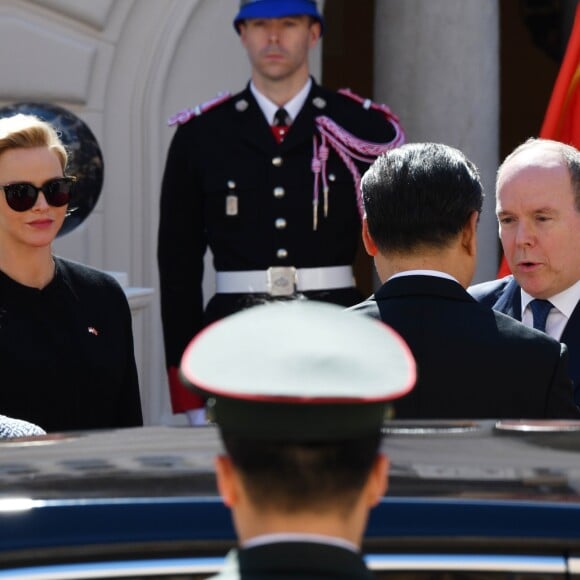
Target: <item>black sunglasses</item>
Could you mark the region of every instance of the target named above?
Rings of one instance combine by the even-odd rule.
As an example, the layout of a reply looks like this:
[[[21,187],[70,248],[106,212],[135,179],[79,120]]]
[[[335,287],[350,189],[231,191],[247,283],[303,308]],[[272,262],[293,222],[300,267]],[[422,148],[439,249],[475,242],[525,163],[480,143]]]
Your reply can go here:
[[[5,194],[8,206],[13,210],[19,212],[23,212],[32,208],[36,203],[39,193],[42,191],[49,205],[57,207],[64,206],[70,202],[72,195],[76,178],[71,176],[65,176],[48,180],[39,187],[27,182],[23,182],[0,185]]]

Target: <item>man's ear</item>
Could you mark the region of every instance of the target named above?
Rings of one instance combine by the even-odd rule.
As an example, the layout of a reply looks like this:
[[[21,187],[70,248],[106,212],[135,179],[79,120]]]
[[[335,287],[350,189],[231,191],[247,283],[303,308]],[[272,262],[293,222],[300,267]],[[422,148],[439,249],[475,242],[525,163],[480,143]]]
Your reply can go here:
[[[320,23],[314,19],[310,26],[310,41],[309,45],[311,49],[315,47],[321,37],[322,31]]]
[[[475,256],[477,251],[477,225],[479,217],[479,213],[477,211],[473,211],[469,219],[463,228],[461,236],[462,236],[462,245],[470,256]]]
[[[246,34],[247,26],[245,22],[246,21],[241,21],[238,25],[239,35],[240,41],[242,45],[242,46],[246,47]]]
[[[366,483],[365,489],[367,506],[373,507],[379,503],[382,497],[386,494],[388,487],[388,483],[389,461],[387,457],[384,453],[379,453],[376,458]]]
[[[238,477],[231,459],[226,455],[219,455],[215,458],[214,462],[216,473],[218,491],[224,503],[227,507],[232,508],[237,502],[239,498],[238,485]]]
[[[366,251],[369,255],[374,257],[378,253],[378,249],[368,230],[368,225],[367,218],[364,216],[362,224],[362,238],[364,246]]]

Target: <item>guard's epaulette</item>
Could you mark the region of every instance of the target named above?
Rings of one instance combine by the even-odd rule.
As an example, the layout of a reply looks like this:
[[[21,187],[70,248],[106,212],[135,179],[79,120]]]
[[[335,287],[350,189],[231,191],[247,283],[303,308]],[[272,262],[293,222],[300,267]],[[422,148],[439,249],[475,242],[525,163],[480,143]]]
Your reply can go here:
[[[169,118],[167,122],[169,126],[180,125],[184,124],[192,118],[200,115],[212,109],[231,98],[232,94],[229,92],[220,92],[216,97],[193,108],[185,108]]]
[[[385,118],[394,127],[396,134],[395,138],[391,142],[391,146],[398,146],[403,144],[405,139],[405,135],[398,118],[390,109],[386,104],[380,104],[376,103],[370,99],[361,97],[347,88],[343,88],[336,91],[340,94],[360,104],[365,110],[374,110],[380,112]]]
[[[361,97],[352,91],[348,88],[340,88],[337,92],[342,95],[347,97],[362,105],[362,107],[366,109],[370,109],[373,105],[377,105],[370,99]]]

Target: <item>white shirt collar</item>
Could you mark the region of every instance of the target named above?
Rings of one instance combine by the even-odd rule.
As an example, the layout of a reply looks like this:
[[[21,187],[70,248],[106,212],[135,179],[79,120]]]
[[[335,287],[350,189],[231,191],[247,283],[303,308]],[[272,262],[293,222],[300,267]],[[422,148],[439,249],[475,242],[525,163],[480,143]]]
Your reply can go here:
[[[546,325],[546,332],[555,338],[559,339],[569,319],[580,300],[580,280],[562,292],[548,298],[555,308],[549,313]],[[533,326],[533,317],[529,308],[529,304],[534,298],[522,289],[521,291],[522,322],[529,326]]]
[[[456,279],[448,273],[434,270],[409,270],[405,271],[399,272],[391,276],[388,280],[400,277],[415,275],[438,277],[448,279],[459,283],[457,279]]]
[[[301,90],[283,106],[293,122],[297,117],[307,98],[312,85],[312,79],[308,78],[307,82]],[[274,116],[279,107],[267,97],[258,91],[252,80],[250,83],[250,89],[265,117],[269,125],[272,125],[274,120]]]
[[[346,539],[333,536],[329,536],[320,534],[302,533],[273,533],[256,536],[244,542],[241,547],[245,549],[249,548],[273,543],[288,542],[310,542],[337,546],[358,553],[359,551],[358,547]]]
[[[569,318],[580,300],[580,280],[573,285],[562,292],[548,298],[552,305],[568,318]],[[523,312],[534,298],[522,289],[521,291],[522,311]]]

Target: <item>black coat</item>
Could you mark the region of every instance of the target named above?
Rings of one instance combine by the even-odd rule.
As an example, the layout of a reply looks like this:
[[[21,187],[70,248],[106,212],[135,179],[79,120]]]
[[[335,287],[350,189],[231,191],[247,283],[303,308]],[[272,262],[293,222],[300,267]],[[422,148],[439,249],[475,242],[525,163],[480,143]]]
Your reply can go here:
[[[244,549],[236,550],[229,554],[224,571],[208,580],[259,580],[299,578],[303,580],[329,580],[333,579],[356,580],[371,580],[375,578],[367,568],[361,555],[343,548],[327,544],[310,542],[280,542]]]
[[[504,278],[478,284],[468,288],[468,292],[479,302],[497,311],[505,314],[519,321],[522,319],[521,304],[521,289],[514,277],[511,275]],[[574,396],[576,404],[580,406],[580,302],[575,308],[565,327],[560,339],[567,347],[570,354],[569,372],[574,384]]]
[[[125,294],[117,282],[109,275],[84,265],[57,258],[55,278],[42,290],[21,285],[0,271],[0,413],[34,423],[49,432],[85,429],[139,426],[143,424],[137,371],[134,354],[131,313]]]
[[[328,216],[324,218],[321,182],[318,227],[313,230],[313,205],[314,175],[312,171],[313,138],[322,139],[315,123],[316,117],[324,115],[359,138],[378,143],[392,143],[396,135],[395,126],[381,113],[337,92],[327,90],[313,82],[310,94],[281,144],[277,143],[267,122],[249,88],[180,125],[176,131],[168,153],[162,186],[158,248],[162,315],[167,367],[177,367],[184,349],[193,336],[206,324],[251,304],[243,294],[219,294],[211,300],[204,316],[202,290],[204,256],[208,245],[211,250],[216,271],[265,270],[272,266],[292,266],[299,268],[352,265],[359,245],[361,224],[353,175],[331,146],[326,168],[329,188]],[[310,297],[349,306],[362,299],[353,288],[319,292]],[[361,175],[368,164],[355,163]],[[286,221],[283,227],[275,225],[281,217]],[[285,250],[287,257],[280,257],[279,250]]]
[[[418,378],[414,390],[393,404],[396,418],[475,418],[580,418],[580,413],[573,402],[571,382],[567,374],[567,349],[553,339],[479,303],[458,282],[433,276],[412,275],[395,278],[387,282],[369,299],[352,310],[379,318],[394,328],[407,342],[417,362]]]

